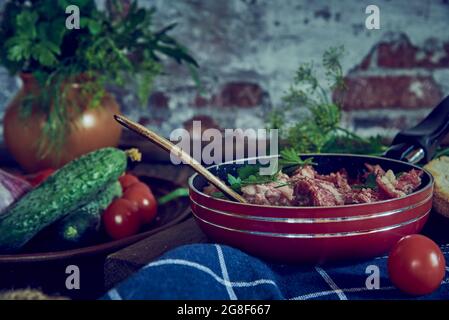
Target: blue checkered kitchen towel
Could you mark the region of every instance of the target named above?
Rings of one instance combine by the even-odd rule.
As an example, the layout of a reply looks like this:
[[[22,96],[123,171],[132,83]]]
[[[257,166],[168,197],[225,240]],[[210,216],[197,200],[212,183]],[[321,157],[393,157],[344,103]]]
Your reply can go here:
[[[387,269],[387,257],[380,257],[361,263],[342,266],[332,266],[320,267],[276,264],[269,263],[227,246],[212,244],[196,244],[179,247],[166,253],[159,259],[148,264],[138,272],[108,292],[102,299],[264,299],[291,299],[295,300],[316,299],[338,299],[343,300],[366,299],[406,299],[411,298],[402,293],[392,285],[388,278]],[[418,297],[413,299],[449,299],[449,268],[447,268],[447,274],[440,288],[430,295]],[[378,289],[368,289],[366,285],[367,278],[371,273],[368,267],[373,265],[379,267],[380,275]],[[448,262],[449,244],[441,247]]]

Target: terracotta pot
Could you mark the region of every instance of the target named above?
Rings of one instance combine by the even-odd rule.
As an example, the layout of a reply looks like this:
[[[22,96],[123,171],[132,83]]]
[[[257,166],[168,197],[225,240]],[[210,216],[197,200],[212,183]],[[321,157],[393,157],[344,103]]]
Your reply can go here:
[[[119,113],[119,106],[113,96],[108,93],[103,96],[99,106],[91,108],[78,102],[82,109],[78,111],[70,110],[70,131],[61,150],[51,150],[43,156],[38,149],[40,139],[45,139],[41,132],[47,116],[41,112],[39,106],[34,105],[30,116],[24,117],[19,113],[24,98],[39,91],[39,87],[35,79],[29,74],[21,74],[23,86],[7,108],[4,118],[4,140],[8,149],[17,162],[28,172],[34,172],[47,168],[58,168],[81,155],[102,147],[117,146],[121,135],[121,126],[117,124],[113,118],[113,114]],[[67,99],[79,99],[79,84],[69,83],[71,87],[67,92]]]

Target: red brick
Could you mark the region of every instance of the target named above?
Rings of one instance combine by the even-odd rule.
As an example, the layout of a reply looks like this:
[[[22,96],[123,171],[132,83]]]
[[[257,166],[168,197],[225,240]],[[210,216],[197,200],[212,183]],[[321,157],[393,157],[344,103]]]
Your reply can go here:
[[[194,105],[196,107],[205,107],[209,105],[210,103],[208,99],[198,94],[195,96]]]
[[[258,84],[245,82],[231,82],[224,85],[219,94],[214,96],[211,101],[213,105],[223,107],[243,107],[241,108],[255,107],[261,104],[263,96],[263,90]]]
[[[445,44],[443,48],[438,49],[420,48],[413,45],[405,35],[400,40],[393,42],[382,42],[377,46],[378,56],[377,63],[379,67],[390,68],[413,68],[417,67],[426,68],[442,68],[449,67],[449,44]]]
[[[362,61],[357,67],[358,70],[365,70],[369,69],[370,65],[371,65],[372,57],[372,52],[369,53],[369,54],[364,57]]]
[[[149,118],[145,116],[141,116],[138,121],[138,123],[144,126],[146,126],[150,124],[151,122],[150,118]]]
[[[152,93],[149,99],[149,105],[151,109],[153,107],[158,108],[168,108],[169,101],[169,97],[163,92],[157,91],[153,93]]]
[[[201,121],[201,130],[202,132],[207,129],[213,128],[216,129],[221,130],[220,126],[217,123],[212,117],[205,115],[197,115],[195,116],[194,116],[190,119],[184,122],[183,123],[184,128],[190,132],[192,131],[193,125],[193,121]]]
[[[398,108],[411,109],[435,106],[442,99],[442,93],[432,77],[420,76],[413,77],[411,76],[404,76],[372,77],[346,78],[346,91],[336,91],[333,96],[334,100],[342,103],[343,109],[347,110],[366,109],[393,108]]]

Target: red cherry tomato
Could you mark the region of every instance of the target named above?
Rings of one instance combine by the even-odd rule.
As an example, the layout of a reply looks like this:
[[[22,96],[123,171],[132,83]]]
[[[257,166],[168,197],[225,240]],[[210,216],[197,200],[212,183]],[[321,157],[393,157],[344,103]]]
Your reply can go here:
[[[395,286],[402,291],[411,295],[422,295],[429,294],[438,289],[445,274],[445,259],[438,245],[430,239],[422,235],[417,234],[404,237],[393,247],[388,259],[388,271],[390,279]]]
[[[123,198],[131,201],[138,206],[138,213],[143,223],[150,223],[155,217],[157,213],[157,203],[155,198],[149,187],[142,182],[131,185],[124,193]]]
[[[125,190],[132,185],[141,181],[135,176],[131,174],[126,174],[119,177],[119,181],[122,187],[122,190]]]
[[[108,207],[102,215],[102,219],[104,227],[109,236],[114,239],[121,239],[135,234],[139,231],[140,225],[140,217],[136,214],[138,209],[136,204],[128,200],[119,198],[113,201]]]
[[[42,170],[32,175],[27,176],[26,178],[34,188],[35,187],[39,185],[44,181],[52,174],[57,170],[50,168],[48,169]]]

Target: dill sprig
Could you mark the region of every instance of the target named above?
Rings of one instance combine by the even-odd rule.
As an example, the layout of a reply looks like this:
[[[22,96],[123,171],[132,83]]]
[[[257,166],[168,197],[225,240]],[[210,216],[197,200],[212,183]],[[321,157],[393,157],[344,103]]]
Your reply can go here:
[[[339,152],[348,153],[359,153],[380,154],[386,149],[381,137],[364,138],[341,126],[341,108],[339,99],[331,100],[333,90],[345,91],[345,85],[342,67],[340,61],[345,49],[341,46],[329,48],[322,56],[321,66],[324,71],[325,81],[319,81],[315,64],[311,62],[301,64],[296,71],[292,84],[283,98],[283,104],[277,108],[270,114],[269,123],[269,128],[279,129],[280,136],[286,143],[287,147],[292,148],[299,153]],[[305,109],[306,115],[292,122],[291,112],[300,109]]]

